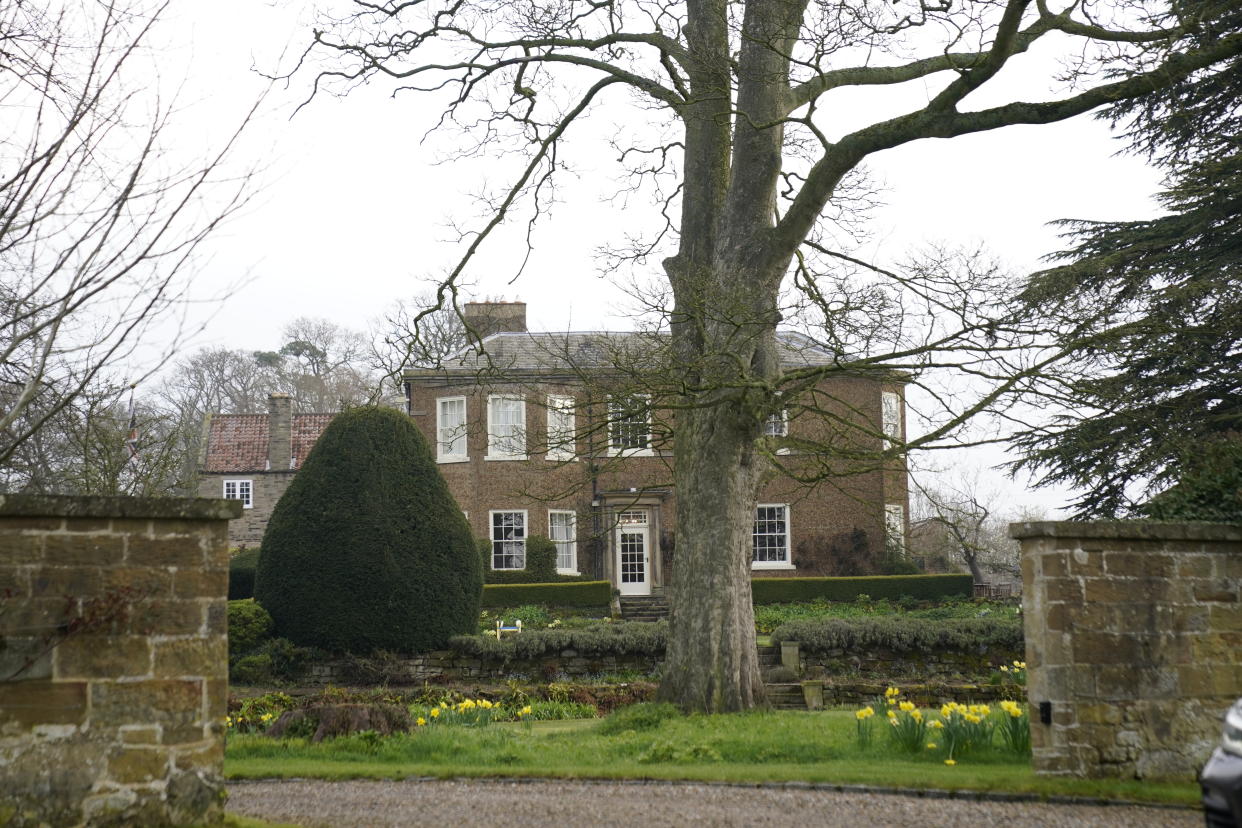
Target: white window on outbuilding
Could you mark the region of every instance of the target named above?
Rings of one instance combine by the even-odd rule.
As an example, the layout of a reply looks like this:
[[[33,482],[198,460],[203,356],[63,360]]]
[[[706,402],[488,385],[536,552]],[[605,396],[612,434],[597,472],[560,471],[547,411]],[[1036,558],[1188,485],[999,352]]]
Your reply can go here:
[[[246,479],[223,480],[223,497],[227,499],[240,500],[244,508],[248,509],[253,507],[253,489],[252,480]]]
[[[466,400],[464,396],[437,398],[437,462],[459,462],[467,460],[467,431]]]
[[[575,445],[575,422],[574,397],[550,395],[547,398],[547,458],[551,460],[573,460],[576,454]]]
[[[576,513],[572,511],[558,510],[549,510],[548,516],[549,522],[549,536],[555,545],[557,552],[556,566],[559,574],[578,575],[576,552]]]
[[[525,569],[525,560],[527,529],[527,512],[523,510],[490,511],[492,550],[492,570]]]
[[[487,460],[503,460],[526,459],[525,401],[521,396],[501,395],[493,395],[488,397],[488,445]]]
[[[752,569],[786,569],[793,568],[790,557],[789,504],[759,504],[756,509],[754,522],[752,564]]]

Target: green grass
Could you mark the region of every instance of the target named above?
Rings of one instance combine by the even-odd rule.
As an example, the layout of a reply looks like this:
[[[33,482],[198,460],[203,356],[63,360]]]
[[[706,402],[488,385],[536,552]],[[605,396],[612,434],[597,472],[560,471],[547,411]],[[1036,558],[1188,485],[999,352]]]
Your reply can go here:
[[[537,776],[560,778],[633,778],[766,782],[801,781],[893,787],[1014,792],[1050,796],[1085,796],[1195,805],[1200,792],[1192,781],[1083,780],[1035,777],[1027,760],[995,749],[960,757],[957,766],[945,766],[939,750],[913,756],[897,753],[879,733],[873,747],[861,750],[855,743],[852,711],[829,711],[820,713],[761,712],[733,715],[681,717],[650,723],[648,728],[605,735],[596,720],[498,724],[483,728],[431,727],[381,740],[347,737],[315,745],[302,740],[276,741],[257,736],[231,736],[226,753],[225,774],[231,779],[270,777],[360,778]]]

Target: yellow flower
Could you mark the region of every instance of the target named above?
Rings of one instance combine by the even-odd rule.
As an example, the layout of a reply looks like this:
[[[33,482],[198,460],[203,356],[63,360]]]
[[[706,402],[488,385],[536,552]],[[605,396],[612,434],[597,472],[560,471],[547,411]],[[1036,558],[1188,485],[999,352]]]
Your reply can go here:
[[[420,727],[424,726],[427,724],[426,720],[422,717],[418,717],[416,721],[416,725]]]
[[[937,747],[936,743],[929,742],[928,744],[927,742],[927,748],[930,749],[936,749]]]
[[[904,712],[908,712],[914,710],[915,706],[912,702],[906,701],[902,701],[899,705],[899,709]]]
[[[890,721],[895,722],[897,718],[896,712],[892,710],[887,710],[887,716]]]
[[[519,712],[519,715],[529,715],[532,711],[531,707],[528,705],[522,708]]]
[[[1013,666],[1019,669],[1025,669],[1027,664],[1023,661],[1013,660]]]
[[[970,723],[975,724],[979,723],[982,721],[980,717],[976,715],[968,713],[965,716],[966,721]]]
[[[1000,669],[1001,672],[1009,672],[1009,667],[1005,665],[1001,665],[999,669]]]
[[[428,715],[432,718],[437,718],[440,714],[440,709],[437,707],[435,707],[430,710]]]
[[[860,709],[855,712],[855,716],[857,720],[861,721],[869,717],[865,709]]]
[[[896,687],[891,686],[886,689],[885,694],[886,698],[892,698],[900,695],[900,690]]]
[[[486,710],[492,708],[493,704],[489,701],[485,699],[480,699],[477,705],[482,709]]]
[[[956,761],[952,759],[947,759],[943,761],[947,766],[952,766],[956,765]]]
[[[984,717],[990,716],[991,712],[990,707],[985,704],[979,706],[979,714]]]
[[[936,720],[929,723],[929,727],[936,729],[942,729],[944,726],[944,722]]]
[[[918,709],[911,711],[911,717],[917,722],[922,722],[923,718],[923,714]]]

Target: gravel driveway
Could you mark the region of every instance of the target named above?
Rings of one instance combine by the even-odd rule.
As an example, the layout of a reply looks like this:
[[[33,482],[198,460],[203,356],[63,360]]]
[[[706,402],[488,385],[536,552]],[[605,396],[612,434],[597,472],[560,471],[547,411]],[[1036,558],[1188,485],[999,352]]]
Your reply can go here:
[[[349,781],[287,780],[230,783],[228,811],[246,816],[307,826],[512,826],[644,826],[969,826],[1115,826],[1119,828],[1173,828],[1203,825],[1202,814],[1194,810],[1147,807],[981,801],[793,788],[668,783],[466,780]]]

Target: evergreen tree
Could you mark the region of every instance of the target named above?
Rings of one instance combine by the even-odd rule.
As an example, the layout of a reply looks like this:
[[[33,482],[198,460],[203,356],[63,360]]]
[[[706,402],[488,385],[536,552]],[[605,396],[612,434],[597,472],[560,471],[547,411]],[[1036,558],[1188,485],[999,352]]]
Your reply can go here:
[[[437,468],[427,445],[407,416],[389,409],[369,407],[350,410],[337,416],[323,433],[274,511],[263,540],[255,584],[255,598],[273,617],[277,634],[300,644],[361,653],[380,648],[413,653],[442,646],[450,636],[476,631],[482,583],[481,568],[469,526]]]
[[[1065,483],[1087,492],[1074,504],[1080,517],[1108,517],[1135,512],[1137,503],[1174,484],[1210,447],[1242,440],[1242,73],[1242,60],[1236,58],[1213,71],[1196,74],[1154,95],[1117,104],[1105,113],[1115,123],[1127,122],[1130,145],[1167,169],[1166,187],[1159,197],[1168,214],[1152,220],[1123,222],[1065,221],[1075,246],[1057,256],[1064,264],[1033,276],[1025,297],[1032,313],[1060,315],[1067,324],[1067,337],[1081,341],[1080,370],[1053,391],[1054,399],[1088,412],[1062,414],[1047,427],[1028,431],[1016,441],[1024,458],[1014,465],[1043,471],[1042,483]],[[1203,5],[1194,40],[1201,46],[1237,35],[1242,28],[1242,6],[1234,2]]]

